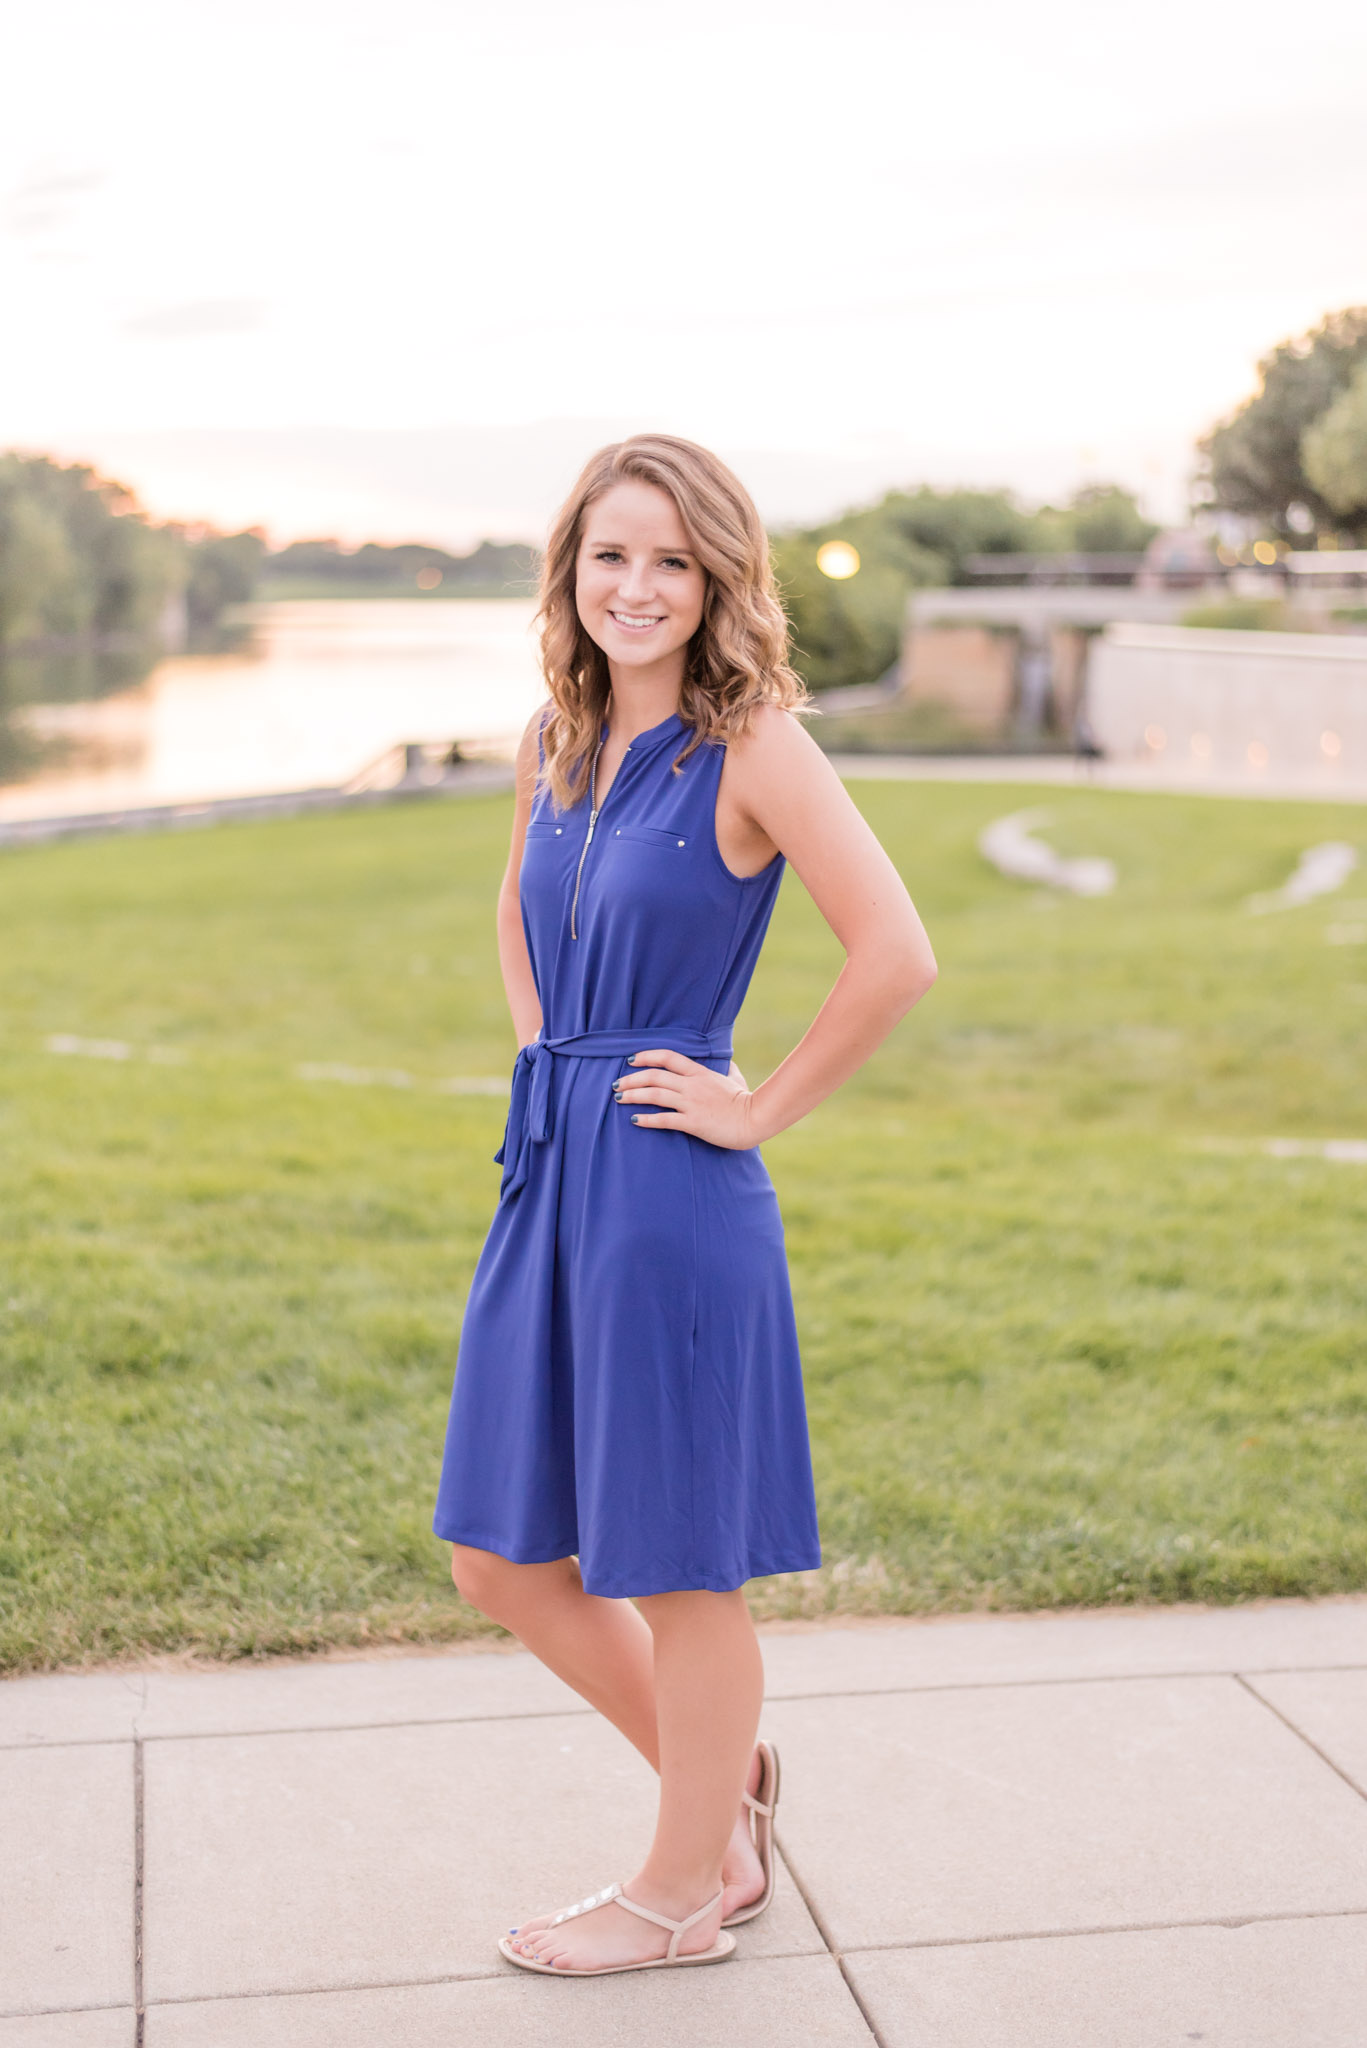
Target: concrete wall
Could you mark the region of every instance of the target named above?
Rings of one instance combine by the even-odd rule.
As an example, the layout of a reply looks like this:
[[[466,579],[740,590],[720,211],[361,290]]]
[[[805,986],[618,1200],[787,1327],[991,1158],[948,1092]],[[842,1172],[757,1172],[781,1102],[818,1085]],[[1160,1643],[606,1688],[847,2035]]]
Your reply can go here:
[[[1016,636],[1009,632],[993,632],[972,624],[963,626],[923,627],[908,634],[903,653],[903,688],[909,700],[950,705],[965,724],[993,732],[1005,724],[1012,713],[1015,686]]]
[[[1091,644],[1085,706],[1091,730],[1106,755],[1120,761],[1144,761],[1187,769],[1197,780],[1202,773],[1297,776],[1324,786],[1367,778],[1367,635],[1270,634],[1115,623]]]
[[[1204,595],[1201,591],[1160,591],[1113,587],[1040,586],[1012,588],[939,588],[913,593],[907,604],[901,664],[907,694],[913,701],[934,702],[950,708],[965,724],[1003,735],[1012,724],[1072,735],[1082,693],[1089,641],[1099,628],[1118,618],[1159,622],[1172,621]]]

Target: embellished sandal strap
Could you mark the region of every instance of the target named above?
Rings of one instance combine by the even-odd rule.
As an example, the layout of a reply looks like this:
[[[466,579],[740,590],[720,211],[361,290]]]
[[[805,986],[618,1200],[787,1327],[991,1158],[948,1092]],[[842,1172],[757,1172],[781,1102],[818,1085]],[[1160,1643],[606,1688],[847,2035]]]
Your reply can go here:
[[[599,1892],[555,1914],[549,1924],[556,1927],[568,1920],[617,1901],[630,1904],[622,1899],[621,1884],[613,1883]],[[638,1912],[643,1909],[632,1907]]]
[[[669,1931],[671,1936],[666,1960],[675,1961],[681,1938],[691,1927],[704,1918],[721,1902],[724,1893],[720,1892],[685,1919],[676,1921],[647,1908],[628,1898],[618,1885],[612,1888],[615,1902],[634,1914]],[[607,1902],[600,1898],[593,1903]]]

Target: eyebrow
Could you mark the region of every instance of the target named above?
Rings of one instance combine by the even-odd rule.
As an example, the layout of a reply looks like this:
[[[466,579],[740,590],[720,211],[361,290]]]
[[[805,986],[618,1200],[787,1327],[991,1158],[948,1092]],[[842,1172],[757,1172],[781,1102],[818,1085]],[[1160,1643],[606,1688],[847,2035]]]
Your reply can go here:
[[[611,547],[623,550],[627,544],[622,540],[592,536],[586,539],[586,545],[593,547]],[[662,544],[653,551],[678,555],[692,555],[695,551],[686,545]]]

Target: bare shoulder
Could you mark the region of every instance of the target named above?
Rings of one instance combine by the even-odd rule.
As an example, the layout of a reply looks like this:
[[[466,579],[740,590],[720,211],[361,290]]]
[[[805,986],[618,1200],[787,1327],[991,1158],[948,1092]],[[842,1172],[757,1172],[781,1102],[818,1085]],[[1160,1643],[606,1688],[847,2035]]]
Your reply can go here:
[[[748,797],[764,790],[785,787],[806,790],[838,778],[802,721],[792,712],[772,703],[757,707],[743,736],[728,744],[728,755],[734,758],[733,781],[738,793]]]
[[[518,745],[515,766],[516,787],[518,796],[530,802],[533,796],[540,769],[540,736],[548,707],[542,706],[532,716],[525,728]]]

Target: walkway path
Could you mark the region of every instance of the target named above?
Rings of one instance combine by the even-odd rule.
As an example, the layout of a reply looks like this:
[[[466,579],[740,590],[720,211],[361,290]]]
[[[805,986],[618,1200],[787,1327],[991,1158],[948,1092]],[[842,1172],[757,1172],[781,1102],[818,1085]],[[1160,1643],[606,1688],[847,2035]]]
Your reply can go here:
[[[0,2048],[607,2048],[870,2048],[1157,2048],[1201,2040],[1218,2048],[1360,2048],[1367,2037],[1367,1599],[1243,1608],[835,1625],[767,1636],[767,1731],[783,1751],[782,1886],[770,1915],[740,1932],[737,1959],[713,1969],[564,1984],[520,1976],[499,1961],[492,1940],[512,1922],[628,1873],[648,1830],[653,1784],[624,1743],[522,1653],[497,1652],[34,1678],[0,1684]]]
[[[1300,774],[1287,771],[1220,771],[1198,763],[1091,760],[1071,755],[885,755],[849,753],[830,756],[844,780],[897,780],[990,783],[1091,788],[1145,793],[1306,801],[1367,803],[1367,780],[1340,774],[1332,767]]]

